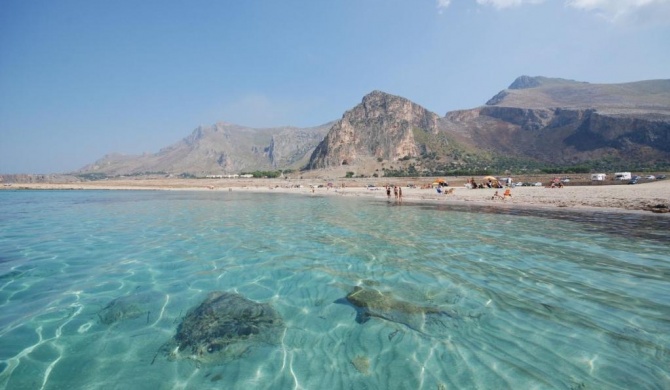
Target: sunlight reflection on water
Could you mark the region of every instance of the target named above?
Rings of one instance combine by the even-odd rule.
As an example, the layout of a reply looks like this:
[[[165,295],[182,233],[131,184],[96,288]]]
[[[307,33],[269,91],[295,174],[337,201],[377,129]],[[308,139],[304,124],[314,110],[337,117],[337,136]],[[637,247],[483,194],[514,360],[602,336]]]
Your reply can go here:
[[[273,388],[509,388],[666,388],[670,386],[670,254],[670,219],[651,216],[490,209],[465,206],[391,205],[385,202],[346,198],[230,193],[65,191],[61,192],[0,192],[0,386],[7,388]],[[159,350],[175,333],[183,317],[212,291],[236,292],[252,300],[273,305],[287,326],[278,345],[256,345],[238,359],[220,364],[202,364],[190,359],[172,361]],[[344,299],[356,286],[382,294],[386,305],[357,308]],[[124,304],[106,318],[103,310],[115,300]]]

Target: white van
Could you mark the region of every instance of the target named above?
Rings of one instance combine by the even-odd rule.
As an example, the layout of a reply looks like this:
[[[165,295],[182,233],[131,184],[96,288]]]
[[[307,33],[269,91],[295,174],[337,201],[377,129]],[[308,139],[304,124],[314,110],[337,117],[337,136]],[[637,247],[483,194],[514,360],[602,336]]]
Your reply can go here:
[[[606,174],[600,173],[596,174],[592,174],[591,176],[591,180],[594,181],[602,181],[606,180]]]
[[[614,174],[616,180],[631,180],[632,176],[631,177],[631,172],[618,172]]]

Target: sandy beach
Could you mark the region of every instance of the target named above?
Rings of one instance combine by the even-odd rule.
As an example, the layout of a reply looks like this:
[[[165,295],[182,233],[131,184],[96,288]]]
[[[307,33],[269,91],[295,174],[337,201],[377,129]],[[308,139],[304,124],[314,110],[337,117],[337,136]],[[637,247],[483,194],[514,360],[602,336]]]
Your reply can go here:
[[[420,186],[431,182],[431,178],[389,178],[389,182],[403,183],[403,202],[412,202],[458,204],[478,204],[500,207],[566,208],[587,210],[594,209],[622,212],[634,211],[659,214],[670,216],[670,180],[651,181],[635,185],[616,185],[604,183],[599,185],[567,185],[562,188],[548,188],[544,186],[516,187],[511,189],[512,196],[505,199],[491,199],[497,190],[502,196],[504,189],[469,189],[456,179],[448,189],[454,189],[450,194],[438,194],[434,188],[420,188]],[[350,196],[386,199],[386,192],[382,184],[369,188],[370,179],[341,179],[332,181],[332,188],[328,188],[328,184],[314,179],[191,179],[156,178],[154,179],[123,179],[70,183],[26,183],[4,184],[1,188],[5,190],[35,189],[44,190],[179,190],[202,191],[231,191],[287,193],[314,196]],[[410,188],[407,184],[415,184],[418,188]],[[392,193],[391,201],[396,201]]]

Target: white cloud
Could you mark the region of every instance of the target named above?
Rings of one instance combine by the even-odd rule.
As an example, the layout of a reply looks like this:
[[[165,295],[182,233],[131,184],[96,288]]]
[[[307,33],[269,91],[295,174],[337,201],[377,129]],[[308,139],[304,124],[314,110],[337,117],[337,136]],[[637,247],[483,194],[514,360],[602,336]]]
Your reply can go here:
[[[658,21],[668,23],[670,20],[670,0],[567,0],[565,5],[578,9],[595,13],[599,16],[614,22],[623,21]]]
[[[617,23],[648,24],[670,24],[670,0],[564,0],[564,4],[568,7],[593,14],[607,21]],[[484,6],[490,6],[500,10],[510,8],[543,3],[546,0],[475,0],[477,4]],[[438,12],[441,13],[451,6],[452,0],[436,0]]]
[[[451,0],[437,0],[437,6],[438,10],[440,13],[451,5]]]
[[[496,8],[500,9],[514,7],[523,5],[528,4],[536,4],[541,3],[545,0],[476,0],[478,4],[483,5],[490,5]]]

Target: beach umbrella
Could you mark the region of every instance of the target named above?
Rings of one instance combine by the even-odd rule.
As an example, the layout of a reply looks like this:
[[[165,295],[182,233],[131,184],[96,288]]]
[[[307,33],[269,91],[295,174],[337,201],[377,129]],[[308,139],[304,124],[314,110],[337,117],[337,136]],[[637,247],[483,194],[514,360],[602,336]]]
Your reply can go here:
[[[494,181],[498,181],[498,179],[492,176],[487,176],[483,178],[484,181],[488,181],[489,180]]]

